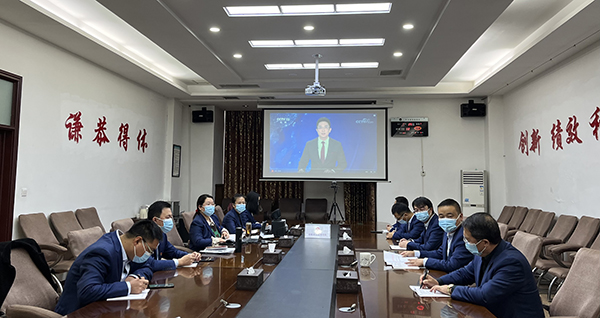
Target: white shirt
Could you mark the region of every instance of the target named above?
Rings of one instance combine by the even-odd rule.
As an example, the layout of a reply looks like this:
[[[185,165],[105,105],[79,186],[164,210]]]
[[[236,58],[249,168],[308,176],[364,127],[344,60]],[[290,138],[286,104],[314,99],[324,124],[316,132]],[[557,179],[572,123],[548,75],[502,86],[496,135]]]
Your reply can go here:
[[[454,235],[456,233],[456,229],[454,232],[448,233],[447,234],[447,247],[446,254],[447,258],[449,256],[450,246],[451,246]],[[418,251],[414,251],[415,257],[419,257],[420,255],[420,251],[416,250]],[[423,265],[425,268],[428,258],[424,258]]]
[[[121,246],[122,254],[123,267],[123,271],[121,275],[121,281],[123,281],[129,276],[130,266],[130,262],[127,255],[124,247],[120,238],[120,237],[123,233],[122,231],[118,230],[115,231],[115,232]],[[131,292],[131,286],[130,282],[126,282],[128,290],[128,296]]]

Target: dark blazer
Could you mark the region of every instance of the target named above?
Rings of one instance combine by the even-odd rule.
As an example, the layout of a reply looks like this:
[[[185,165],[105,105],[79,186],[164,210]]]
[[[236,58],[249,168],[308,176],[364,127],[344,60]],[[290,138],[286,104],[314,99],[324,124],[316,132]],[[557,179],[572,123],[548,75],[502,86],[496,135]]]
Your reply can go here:
[[[526,317],[543,318],[544,314],[536,282],[532,273],[530,265],[522,253],[506,241],[501,241],[489,256],[491,258],[481,280],[480,276],[482,257],[476,257],[466,266],[438,279],[439,285],[452,283],[461,286],[456,286],[451,295],[452,299],[473,303],[485,307],[497,317]],[[476,283],[476,287],[468,287],[471,283]]]
[[[346,168],[347,164],[342,145],[339,141],[329,138],[329,143],[324,163],[321,163],[320,156],[318,149],[318,137],[307,142],[300,159],[298,169],[302,169],[306,170],[310,160],[311,164],[311,171],[314,172],[328,169],[332,169],[339,173]]]
[[[405,232],[406,230],[406,224],[400,224],[397,220],[397,222],[393,224],[391,230],[390,228],[390,232],[393,231],[401,231]]]
[[[117,236],[118,232],[116,231],[105,234],[97,241],[84,250],[75,261],[72,265],[68,273],[63,292],[56,306],[55,311],[61,315],[65,315],[70,313],[93,302],[115,297],[126,296],[128,293],[128,288],[126,282],[120,280],[123,272],[123,268],[122,247]],[[150,280],[152,279],[152,270],[146,262],[144,266],[134,271],[130,270],[130,274],[135,274]]]
[[[422,232],[421,236],[413,241],[407,244],[407,250],[435,250],[439,248],[442,244],[445,233],[442,228],[439,227],[438,220],[438,215],[435,213],[433,213],[426,229]]]
[[[245,225],[248,221],[249,222],[252,224],[252,228],[255,229],[261,228],[261,224],[257,223],[257,222],[250,211],[246,210],[240,214],[242,221],[243,226],[245,227]]]
[[[173,259],[177,259],[189,254],[176,248],[169,242],[165,233],[163,233],[163,237],[160,242],[158,247],[153,255],[149,258],[147,262],[154,273],[155,272],[165,270],[172,270],[176,269]],[[146,264],[140,264],[132,262],[130,266],[132,272],[144,266]],[[167,260],[160,260],[164,258]],[[172,230],[176,230],[174,227]]]
[[[197,213],[190,227],[190,241],[189,248],[195,251],[199,251],[207,247],[212,245],[212,238],[214,234],[205,218]],[[211,217],[216,226],[220,234],[222,231],[222,227],[216,214],[213,214]]]
[[[404,227],[399,227],[399,230],[396,231],[391,239],[398,240],[403,238],[410,239],[415,239],[420,237],[425,228],[423,223],[413,216],[410,222],[410,230],[406,224]]]
[[[463,239],[463,230],[462,223],[455,232],[450,247],[449,255],[446,257],[446,253],[448,241],[448,236],[444,234],[442,245],[436,250],[424,251],[426,250],[420,250],[420,257],[427,257],[428,259],[425,265],[426,268],[430,269],[443,271],[448,273],[463,267],[473,260],[474,255],[467,250],[466,249]]]
[[[234,209],[232,209],[226,214],[223,220],[223,227],[225,227],[229,232],[230,233],[235,234],[236,232],[236,227],[240,227],[244,228],[244,224],[246,224],[242,222],[242,218],[238,212]]]

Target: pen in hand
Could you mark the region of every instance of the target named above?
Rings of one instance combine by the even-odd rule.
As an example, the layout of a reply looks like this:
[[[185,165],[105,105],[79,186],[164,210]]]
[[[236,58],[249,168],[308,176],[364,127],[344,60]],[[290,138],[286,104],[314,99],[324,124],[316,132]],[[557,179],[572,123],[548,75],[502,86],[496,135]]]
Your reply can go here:
[[[420,288],[422,289],[424,285],[424,281],[426,280],[429,273],[428,269],[426,268],[424,272],[423,279],[422,277]]]

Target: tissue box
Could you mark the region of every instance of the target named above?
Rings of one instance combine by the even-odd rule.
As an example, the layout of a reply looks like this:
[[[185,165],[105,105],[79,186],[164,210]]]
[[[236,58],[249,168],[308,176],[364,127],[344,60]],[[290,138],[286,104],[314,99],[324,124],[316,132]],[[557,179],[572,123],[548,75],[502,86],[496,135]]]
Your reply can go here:
[[[279,238],[279,240],[278,245],[281,247],[292,247],[295,241],[295,238],[292,236],[283,236]]]
[[[301,236],[303,232],[303,228],[290,228],[289,233],[290,235],[297,236]]]
[[[263,253],[263,263],[266,264],[278,264],[281,260],[283,256],[282,251],[283,250],[277,249],[276,248],[274,252],[270,252],[266,249]]]
[[[238,274],[237,278],[236,289],[247,290],[255,290],[259,288],[262,284],[264,280],[264,274],[263,269],[255,269],[255,272],[253,274],[249,274],[247,268],[245,268]]]
[[[344,255],[343,250],[339,250],[338,253],[338,265],[343,266],[347,266],[351,264],[351,263],[355,261],[355,254],[353,250],[350,254],[345,254]]]
[[[358,277],[357,272],[353,271],[337,271],[336,280],[336,293],[358,293]]]
[[[338,250],[343,250],[344,246],[345,246],[351,249],[352,250],[354,250],[353,242],[351,238],[349,239],[347,239],[339,238],[338,245]]]
[[[344,233],[346,233],[350,236],[352,236],[352,232],[351,228],[347,227],[340,227],[339,232],[339,236],[342,237]]]

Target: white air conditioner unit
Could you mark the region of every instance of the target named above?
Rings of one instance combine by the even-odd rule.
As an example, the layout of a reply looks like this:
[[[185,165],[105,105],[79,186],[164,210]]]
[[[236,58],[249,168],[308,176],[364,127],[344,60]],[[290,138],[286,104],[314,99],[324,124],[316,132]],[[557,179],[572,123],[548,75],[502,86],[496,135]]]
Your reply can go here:
[[[461,206],[464,218],[478,212],[488,212],[487,203],[487,177],[484,170],[477,170],[473,171],[465,170],[461,170],[461,181],[462,185],[461,190],[462,201]]]

